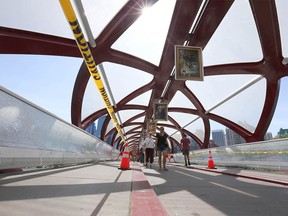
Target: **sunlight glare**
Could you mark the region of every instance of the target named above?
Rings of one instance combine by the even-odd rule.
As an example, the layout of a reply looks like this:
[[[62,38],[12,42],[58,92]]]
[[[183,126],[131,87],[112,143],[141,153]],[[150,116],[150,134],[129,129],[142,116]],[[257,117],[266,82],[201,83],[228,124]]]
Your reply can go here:
[[[140,26],[145,29],[148,29],[151,24],[151,22],[152,24],[154,19],[155,21],[156,15],[155,17],[156,13],[156,12],[155,8],[153,11],[153,7],[144,7],[142,10],[142,14],[140,18],[138,19],[139,21],[139,26]],[[158,12],[159,14],[159,11]]]

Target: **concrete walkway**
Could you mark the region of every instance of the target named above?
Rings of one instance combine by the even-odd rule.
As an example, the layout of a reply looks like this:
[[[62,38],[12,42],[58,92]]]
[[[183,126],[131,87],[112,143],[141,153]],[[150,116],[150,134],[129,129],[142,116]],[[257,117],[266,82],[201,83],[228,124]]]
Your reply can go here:
[[[129,215],[130,207],[132,171],[124,171],[118,170],[119,162],[108,162],[91,165],[87,165],[77,166],[48,170],[37,172],[30,172],[17,174],[9,176],[1,176],[0,201],[1,216],[12,216],[17,215],[26,216],[39,215],[43,216],[50,215],[68,216],[93,215],[125,215]]]
[[[282,174],[243,170],[239,169],[231,169],[219,168],[212,170],[202,166],[187,167],[177,164],[172,164],[168,166],[169,171],[159,173],[155,170],[143,169],[144,173],[169,215],[173,215],[216,216],[221,216],[225,215],[234,216],[262,216],[287,215],[286,204],[288,197],[288,181],[287,174]],[[282,185],[284,181],[286,185]]]
[[[250,216],[287,215],[288,186],[288,176],[286,172],[272,173],[234,169],[218,168],[214,170],[207,170],[206,167],[196,166],[187,168],[179,164],[168,164],[168,171],[159,171],[156,164],[151,170],[138,163],[131,163],[131,170],[119,170],[120,161],[115,162],[105,162],[47,170],[0,174],[0,216],[50,215],[69,216],[75,215],[79,216],[83,215],[124,216],[174,215],[215,216],[221,215]]]

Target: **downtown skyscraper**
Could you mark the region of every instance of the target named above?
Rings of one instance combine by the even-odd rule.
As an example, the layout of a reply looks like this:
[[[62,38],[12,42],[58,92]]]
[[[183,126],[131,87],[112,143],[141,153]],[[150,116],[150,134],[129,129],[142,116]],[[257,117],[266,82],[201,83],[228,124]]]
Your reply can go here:
[[[227,144],[225,135],[224,130],[218,129],[220,130],[213,130],[212,133],[212,138],[215,144],[220,147],[222,146],[226,146]]]

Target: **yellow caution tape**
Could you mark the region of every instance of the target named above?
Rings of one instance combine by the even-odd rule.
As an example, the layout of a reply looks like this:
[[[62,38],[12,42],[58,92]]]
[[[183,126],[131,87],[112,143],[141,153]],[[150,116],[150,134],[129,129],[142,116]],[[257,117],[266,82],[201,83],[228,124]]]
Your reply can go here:
[[[82,31],[78,22],[74,11],[70,2],[70,0],[59,0],[60,3],[67,20],[69,23],[72,30],[78,47],[80,51],[88,69],[92,78],[93,78],[94,82],[95,83],[104,102],[108,112],[119,134],[124,142],[126,142],[120,126],[114,112],[113,106],[112,106],[102,81],[96,65],[88,44],[85,39]]]

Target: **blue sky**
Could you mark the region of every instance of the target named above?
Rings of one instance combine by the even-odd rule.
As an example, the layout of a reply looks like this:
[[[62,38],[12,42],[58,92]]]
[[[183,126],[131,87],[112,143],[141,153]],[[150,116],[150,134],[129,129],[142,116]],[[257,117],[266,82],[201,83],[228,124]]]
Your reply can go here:
[[[82,59],[78,58],[74,58],[45,56],[33,56],[33,57],[26,55],[19,57],[15,55],[0,55],[0,85],[32,102],[41,107],[67,121],[70,122],[71,97],[75,81],[79,67],[82,63]],[[17,63],[15,63],[15,59],[17,59]]]

